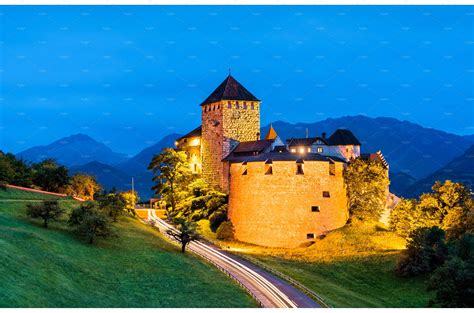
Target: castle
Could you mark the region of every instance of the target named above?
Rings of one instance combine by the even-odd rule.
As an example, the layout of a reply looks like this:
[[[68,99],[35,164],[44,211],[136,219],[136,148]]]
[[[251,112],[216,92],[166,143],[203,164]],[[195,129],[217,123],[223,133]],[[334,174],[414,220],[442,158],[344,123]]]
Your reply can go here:
[[[349,130],[339,129],[329,136],[324,133],[319,137],[307,138],[291,138],[284,143],[272,126],[262,140],[260,136],[260,109],[261,101],[230,75],[200,104],[202,112],[202,125],[177,140],[176,145],[178,149],[186,152],[192,171],[202,176],[209,184],[229,194],[229,204],[228,217],[234,226],[235,236],[238,240],[259,245],[275,247],[294,247],[309,241],[326,232],[344,226],[349,216],[343,177],[343,169],[351,159],[361,157],[360,149],[361,143]],[[361,156],[379,159],[388,167],[381,153]]]

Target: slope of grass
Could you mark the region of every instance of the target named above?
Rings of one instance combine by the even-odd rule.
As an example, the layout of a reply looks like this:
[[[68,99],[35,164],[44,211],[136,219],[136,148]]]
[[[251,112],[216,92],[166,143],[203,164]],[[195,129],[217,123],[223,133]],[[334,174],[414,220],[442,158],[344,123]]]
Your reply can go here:
[[[25,217],[25,202],[0,201],[0,307],[255,307],[257,303],[238,286],[215,268],[190,254],[181,255],[178,248],[164,241],[158,232],[130,217],[124,217],[114,226],[118,237],[98,241],[97,245],[85,244],[73,235],[64,223],[51,223],[49,229],[40,228],[40,221],[32,221]],[[60,204],[69,209],[78,205],[76,201],[66,200]]]
[[[329,262],[321,261],[306,262],[292,261],[277,257],[259,256],[259,261],[295,279],[320,295],[331,305],[335,307],[351,308],[372,307],[384,308],[413,307],[426,307],[430,297],[425,284],[426,277],[406,279],[397,277],[393,271],[397,254],[383,254],[360,257],[344,257]]]
[[[426,307],[431,294],[426,291],[425,277],[411,278],[399,278],[394,273],[395,262],[401,250],[405,245],[405,241],[395,234],[381,227],[381,225],[357,223],[331,232],[325,238],[316,240],[315,244],[308,247],[302,247],[291,249],[268,248],[256,246],[238,242],[218,242],[211,234],[211,240],[232,251],[254,259],[293,278],[320,295],[332,306],[356,308],[361,307]],[[206,237],[210,231],[204,221],[201,225],[201,233]]]

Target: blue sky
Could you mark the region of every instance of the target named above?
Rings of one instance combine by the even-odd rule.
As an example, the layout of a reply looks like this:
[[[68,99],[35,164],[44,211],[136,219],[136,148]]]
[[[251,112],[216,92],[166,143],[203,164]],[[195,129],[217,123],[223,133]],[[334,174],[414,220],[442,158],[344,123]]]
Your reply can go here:
[[[200,124],[200,103],[226,76],[230,67],[234,76],[262,101],[262,125],[278,120],[293,122],[312,122],[331,117],[362,114],[372,117],[388,116],[459,134],[474,134],[474,79],[474,7],[460,6],[151,6],[48,6],[28,7],[2,6],[0,10],[0,112],[1,150],[17,152],[34,145],[45,144],[73,133],[86,133],[117,151],[133,154],[172,132],[184,133]]]

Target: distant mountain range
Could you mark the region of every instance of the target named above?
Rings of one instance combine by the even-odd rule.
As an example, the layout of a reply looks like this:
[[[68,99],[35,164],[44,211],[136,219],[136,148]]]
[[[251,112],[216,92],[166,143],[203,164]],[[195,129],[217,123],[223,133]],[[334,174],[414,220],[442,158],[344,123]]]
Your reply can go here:
[[[429,192],[434,182],[439,181],[451,180],[464,183],[472,188],[474,185],[474,145],[472,145],[464,154],[456,158],[440,169],[420,180],[414,183],[405,190],[404,193],[407,197],[414,197],[418,196],[424,192]]]
[[[421,179],[439,169],[453,159],[463,154],[474,142],[474,136],[460,136],[429,128],[425,128],[417,124],[386,117],[372,118],[358,115],[336,118],[329,118],[325,120],[313,123],[302,123],[292,124],[280,121],[272,123],[274,128],[280,137],[284,139],[304,137],[307,129],[309,136],[320,136],[322,132],[326,132],[328,136],[338,128],[350,129],[356,136],[362,144],[362,152],[374,152],[381,150],[389,164],[392,173],[402,172],[417,179]],[[269,125],[262,128],[262,135],[267,132]]]
[[[78,166],[73,166],[69,168],[71,174],[82,173],[87,174],[94,175],[99,183],[107,190],[110,190],[115,187],[118,190],[127,190],[131,189],[131,176],[115,167],[95,161],[93,161],[86,164]]]
[[[117,164],[126,160],[127,156],[124,154],[114,152],[104,144],[97,141],[87,135],[81,134],[77,134],[57,140],[47,146],[39,146],[33,147],[16,154],[16,156],[25,160],[33,162],[39,162],[45,159],[52,158],[58,162],[69,167],[83,165],[92,161],[96,161],[111,165]]]
[[[309,136],[320,136],[324,131],[329,135],[338,128],[346,128],[351,130],[361,142],[363,152],[373,152],[381,150],[390,165],[391,191],[400,196],[413,196],[429,189],[436,179],[449,179],[471,181],[473,173],[472,159],[469,152],[474,141],[474,135],[460,136],[429,128],[425,128],[416,124],[391,118],[371,118],[363,116],[349,116],[338,118],[331,118],[313,123],[301,123],[293,124],[281,121],[274,122],[273,126],[282,139],[306,137],[306,128]],[[172,134],[166,136],[153,145],[146,148],[131,158],[126,158],[124,154],[113,152],[110,148],[86,135],[78,134],[58,140],[49,145],[30,148],[16,155],[24,159],[35,162],[48,158],[52,158],[69,167],[72,173],[80,172],[95,175],[100,183],[108,190],[115,186],[118,190],[127,190],[131,188],[131,176],[135,178],[135,187],[143,200],[153,196],[152,188],[152,174],[147,168],[153,156],[166,147],[174,147],[174,141],[182,135]],[[261,131],[264,136],[270,125],[265,125]]]
[[[155,144],[143,150],[131,158],[117,165],[116,167],[130,176],[134,176],[136,190],[138,190],[144,200],[145,199],[152,197],[154,193],[150,190],[153,185],[152,179],[153,173],[147,169],[154,155],[160,153],[164,147],[174,147],[174,141],[182,135],[178,134],[169,134]]]

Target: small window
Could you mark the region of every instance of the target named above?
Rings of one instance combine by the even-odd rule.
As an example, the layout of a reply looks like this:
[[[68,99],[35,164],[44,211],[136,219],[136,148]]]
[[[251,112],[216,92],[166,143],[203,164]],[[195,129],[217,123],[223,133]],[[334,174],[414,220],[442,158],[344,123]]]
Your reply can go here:
[[[297,169],[296,174],[299,175],[303,175],[304,173],[303,168],[303,164],[297,164]]]
[[[272,165],[273,164],[265,164],[265,175],[271,175],[273,174]]]
[[[232,105],[230,101],[228,103],[228,108],[231,109],[232,107]]]
[[[329,175],[334,176],[336,175],[336,169],[335,164],[334,162],[330,162],[329,165]]]
[[[243,109],[247,109],[247,105],[245,101],[243,104]]]
[[[242,163],[242,175],[247,175],[247,162],[245,161],[243,162]]]
[[[197,164],[194,164],[194,168],[193,169],[194,173],[197,173]]]
[[[330,192],[328,191],[323,191],[323,197],[326,198],[330,198]]]
[[[307,152],[311,152],[311,148],[309,146],[307,149]]]
[[[323,153],[323,148],[321,147],[317,147],[317,153]]]
[[[236,102],[235,107],[237,109],[239,109],[239,104],[240,103]]]
[[[304,147],[300,147],[299,149],[300,153],[304,153],[305,151]]]
[[[320,212],[320,207],[318,206],[312,206],[311,208],[311,212]]]
[[[291,148],[291,152],[294,153],[296,152],[296,149],[295,148]]]
[[[254,103],[251,103],[251,109],[254,110]]]
[[[350,151],[350,149],[348,148],[346,148],[346,152],[349,153]]]
[[[315,238],[314,233],[308,233],[307,235],[307,239],[314,239]]]

